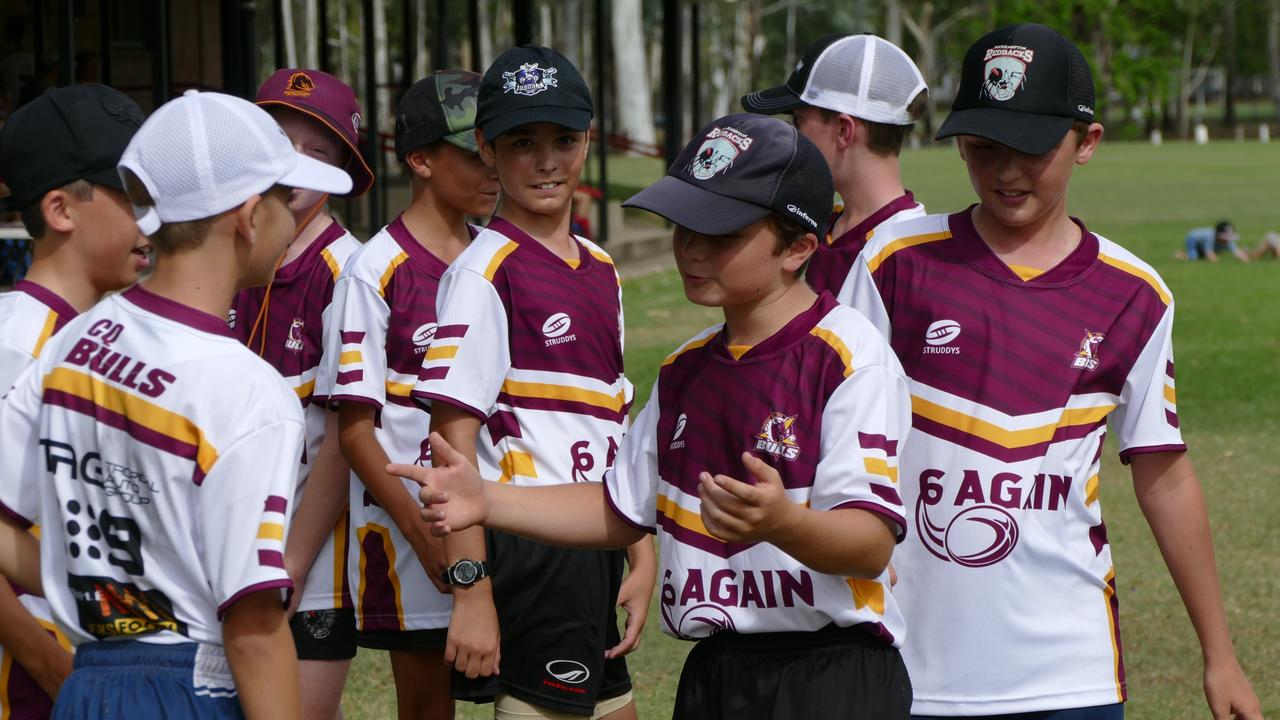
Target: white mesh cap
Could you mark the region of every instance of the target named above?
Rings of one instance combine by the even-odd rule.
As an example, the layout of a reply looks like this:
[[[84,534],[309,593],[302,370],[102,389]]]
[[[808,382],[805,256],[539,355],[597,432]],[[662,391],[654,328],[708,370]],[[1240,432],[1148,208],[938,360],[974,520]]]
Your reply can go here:
[[[133,207],[140,231],[151,236],[162,223],[193,221],[211,217],[238,206],[275,185],[341,194],[351,191],[352,179],[342,170],[298,153],[281,127],[264,110],[247,101],[229,95],[191,90],[162,106],[144,122],[124,152],[117,169],[129,169],[143,184],[156,204],[150,208]]]
[[[888,41],[873,35],[852,35],[830,44],[814,63],[800,98],[805,103],[854,116],[867,121],[896,125],[910,125],[916,121],[907,113],[909,104],[927,86],[918,68],[905,52]]]

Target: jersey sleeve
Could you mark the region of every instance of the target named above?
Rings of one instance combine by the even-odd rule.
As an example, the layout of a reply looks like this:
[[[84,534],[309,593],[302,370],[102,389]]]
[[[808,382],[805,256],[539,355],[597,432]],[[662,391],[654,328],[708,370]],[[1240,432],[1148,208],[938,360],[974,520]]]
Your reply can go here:
[[[842,287],[840,294],[836,300],[858,311],[867,318],[886,339],[891,339],[891,331],[889,310],[884,299],[886,295],[882,293],[881,285],[892,271],[892,265],[888,262],[881,264],[873,274],[867,262],[867,251],[868,245],[855,261],[848,278]]]
[[[331,375],[325,381],[317,381],[317,393],[322,386],[330,404],[348,401],[370,404],[380,408],[385,403],[386,359],[385,351],[390,309],[378,289],[356,277],[342,277],[336,285],[330,309],[330,321],[326,327],[325,353],[328,361],[322,361],[320,374]]]
[[[437,331],[425,355],[419,378],[412,395],[420,400],[446,402],[469,412],[482,420],[489,415],[511,367],[507,312],[494,284],[483,276],[470,270],[459,269],[445,274],[440,283],[437,294]]]
[[[300,421],[286,421],[268,425],[240,439],[220,455],[201,485],[198,510],[199,536],[202,540],[201,559],[218,605],[218,618],[222,618],[231,606],[249,594],[272,589],[291,591],[293,586],[285,569],[283,555],[289,507],[293,500],[298,463],[302,448],[303,430]]]
[[[325,402],[333,392],[338,365],[338,359],[341,354],[341,339],[337,325],[338,316],[334,303],[336,287],[336,282],[330,279],[326,283],[322,296],[324,305],[320,313],[321,323],[321,355],[317,364],[316,384],[312,396],[314,401]]]
[[[0,341],[0,397],[4,396],[14,384],[25,369],[32,364],[33,358],[31,354]]]
[[[1112,427],[1118,438],[1121,459],[1127,464],[1133,455],[1145,453],[1186,451],[1186,446],[1181,435],[1177,412],[1172,341],[1174,307],[1171,301],[1155,330],[1130,371],[1120,395],[1120,401],[1112,419]]]
[[[604,476],[605,496],[612,510],[626,523],[647,533],[656,533],[656,502],[659,478],[657,450],[657,426],[660,413],[656,381],[650,398],[622,440],[614,465]]]
[[[871,365],[857,370],[841,383],[829,398],[823,412],[821,439],[822,456],[817,467],[810,505],[815,510],[857,508],[877,514],[896,523],[898,542],[904,539],[906,530],[905,513],[899,487],[898,468],[899,451],[910,427],[910,398],[905,377],[884,365]]]
[[[40,496],[37,475],[39,471],[38,460],[43,454],[38,446],[41,373],[36,364],[30,364],[25,373],[21,374],[0,404],[0,511],[11,520],[24,528],[39,523]]]

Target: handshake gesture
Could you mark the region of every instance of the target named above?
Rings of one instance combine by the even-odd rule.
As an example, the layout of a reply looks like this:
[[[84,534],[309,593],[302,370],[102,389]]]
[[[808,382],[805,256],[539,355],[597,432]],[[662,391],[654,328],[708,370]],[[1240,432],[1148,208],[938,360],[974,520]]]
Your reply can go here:
[[[453,448],[437,433],[430,433],[430,443],[434,457],[443,461],[442,465],[433,468],[407,464],[388,464],[387,472],[418,482],[423,486],[418,495],[423,505],[420,517],[428,524],[432,534],[441,537],[479,525],[484,525],[489,515],[488,498],[485,491],[485,482],[476,468],[461,454]]]

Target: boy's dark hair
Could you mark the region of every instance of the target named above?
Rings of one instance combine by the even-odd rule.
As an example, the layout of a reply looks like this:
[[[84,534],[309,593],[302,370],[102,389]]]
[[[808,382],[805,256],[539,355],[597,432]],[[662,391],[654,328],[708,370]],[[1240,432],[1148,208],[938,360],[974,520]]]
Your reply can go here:
[[[1083,144],[1087,136],[1090,125],[1090,123],[1080,120],[1074,120],[1072,124],[1072,131],[1077,135],[1077,147]]]
[[[42,211],[43,197],[20,211],[21,220],[27,232],[33,240],[43,237],[48,230]],[[56,189],[73,196],[77,201],[88,202],[92,200],[93,186],[89,181],[82,179],[76,179]]]
[[[777,235],[777,241],[774,251],[774,255],[779,255],[813,231],[788,218],[772,212],[767,219],[774,229]],[[795,277],[802,277],[808,265],[808,261],[795,272]]]
[[[895,125],[868,121],[859,119],[868,129],[868,148],[875,154],[882,157],[899,156],[904,142],[913,129],[914,125]],[[928,90],[924,89],[915,96],[907,107],[907,111],[913,122],[923,116],[929,101]],[[834,120],[840,113],[824,108],[818,108],[826,121]]]
[[[1220,220],[1215,227],[1215,235],[1222,235],[1235,229],[1232,222],[1228,220]]]

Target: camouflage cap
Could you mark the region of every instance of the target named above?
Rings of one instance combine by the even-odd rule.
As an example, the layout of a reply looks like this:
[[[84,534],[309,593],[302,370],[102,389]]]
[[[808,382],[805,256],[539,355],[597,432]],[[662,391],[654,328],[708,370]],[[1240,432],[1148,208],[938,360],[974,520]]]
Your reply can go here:
[[[395,137],[395,147],[397,158],[402,161],[409,152],[442,139],[469,152],[478,152],[474,132],[478,91],[482,77],[474,72],[450,69],[437,71],[417,82],[405,92],[397,107]]]

